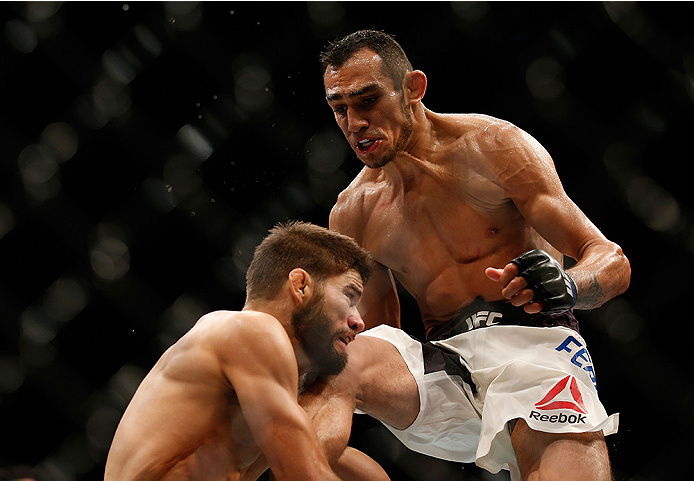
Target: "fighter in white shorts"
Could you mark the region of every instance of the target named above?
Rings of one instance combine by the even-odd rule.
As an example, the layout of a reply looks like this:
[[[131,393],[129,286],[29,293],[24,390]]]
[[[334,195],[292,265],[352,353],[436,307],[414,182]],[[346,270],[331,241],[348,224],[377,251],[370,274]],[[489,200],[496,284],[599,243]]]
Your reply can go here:
[[[378,326],[360,334],[385,340],[397,348],[417,383],[420,399],[420,410],[413,424],[402,431],[383,424],[410,449],[431,456],[457,462],[474,462],[493,473],[505,469],[510,471],[512,479],[521,479],[511,441],[511,431],[517,419],[523,418],[532,429],[545,432],[579,432],[602,431],[604,435],[616,433],[618,425],[618,414],[608,416],[597,396],[595,371],[585,342],[578,332],[578,324],[572,313],[530,315],[504,302],[485,302],[479,298],[450,322],[430,331],[426,343],[421,343],[400,330],[387,326]]]
[[[547,296],[546,282],[556,279],[571,291],[563,309],[596,309],[628,288],[631,268],[620,245],[608,239],[565,192],[551,155],[536,138],[510,122],[479,113],[438,113],[423,105],[429,83],[424,71],[415,69],[399,43],[384,31],[360,30],[330,43],[320,55],[325,98],[336,122],[363,168],[338,196],[329,216],[329,227],[355,239],[376,260],[377,266],[358,307],[367,328],[382,324],[400,327],[399,287],[415,300],[427,333],[448,322],[477,299],[508,302],[529,314],[554,310],[552,296]],[[596,407],[585,367],[590,364],[582,340],[563,327],[541,329],[542,337],[511,314],[504,314],[508,323],[466,332],[454,331],[439,339],[439,346],[454,347],[463,355],[472,383],[457,390],[465,396],[479,426],[481,449],[491,456],[499,448],[489,440],[511,420],[519,418],[510,437],[521,474],[527,479],[557,479],[563,481],[609,481],[612,477],[608,450],[602,432],[551,432],[557,430],[593,429],[607,419],[590,420]],[[419,425],[421,391],[397,349],[391,343],[372,336],[359,336],[350,345],[349,373],[337,382],[357,396],[355,406],[400,431]],[[464,73],[453,77],[447,94],[464,99],[478,94],[465,83],[465,77],[484,69],[484,64],[452,51],[449,59]],[[349,407],[348,397],[329,385],[329,396],[323,422],[332,433],[336,417],[326,415],[338,404]],[[526,252],[534,275],[508,262]],[[576,262],[565,272],[542,267],[561,260],[564,256]],[[565,165],[568,173],[584,175],[579,166]],[[518,359],[507,363],[512,351],[524,352]],[[558,358],[549,363],[541,348]],[[516,338],[531,332],[521,347]],[[566,390],[570,397],[554,399]],[[568,408],[574,405],[588,414]],[[494,405],[503,397],[501,409]],[[566,341],[565,350],[555,350]]]
[[[379,420],[410,449],[439,458],[459,462],[473,462],[493,473],[509,469],[513,481],[521,479],[516,445],[512,444],[512,434],[517,420],[523,419],[528,428],[543,433],[581,433],[592,435],[584,439],[597,439],[617,431],[619,415],[608,416],[597,396],[595,370],[585,342],[578,332],[578,323],[571,311],[575,289],[570,278],[556,261],[541,250],[532,250],[512,260],[534,290],[541,293],[547,312],[531,315],[505,301],[486,302],[479,297],[449,321],[431,328],[423,344],[399,329],[383,325],[364,331],[349,345],[350,361],[345,371],[326,386],[309,390],[302,403],[318,426],[322,444],[332,451],[334,446],[346,445],[352,412],[365,413]]]

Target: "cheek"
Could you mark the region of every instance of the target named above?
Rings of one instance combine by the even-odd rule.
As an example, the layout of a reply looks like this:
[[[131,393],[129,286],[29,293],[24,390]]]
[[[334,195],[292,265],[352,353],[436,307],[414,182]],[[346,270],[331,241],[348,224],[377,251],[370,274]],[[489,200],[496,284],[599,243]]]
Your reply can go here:
[[[337,301],[329,303],[331,317],[335,323],[344,316],[345,308],[342,302]]]
[[[391,131],[398,132],[403,129],[401,128],[405,123],[405,119],[400,109],[395,108],[387,112],[388,113],[387,117],[384,117],[388,125],[388,127]]]
[[[336,115],[335,118],[336,122],[338,126],[345,136],[347,136],[348,132],[348,126],[346,121],[347,120],[342,117]]]
[[[333,321],[334,326],[338,324],[342,320],[347,318],[349,314],[349,301],[345,299],[341,296],[327,300],[327,305],[330,310],[330,314]]]

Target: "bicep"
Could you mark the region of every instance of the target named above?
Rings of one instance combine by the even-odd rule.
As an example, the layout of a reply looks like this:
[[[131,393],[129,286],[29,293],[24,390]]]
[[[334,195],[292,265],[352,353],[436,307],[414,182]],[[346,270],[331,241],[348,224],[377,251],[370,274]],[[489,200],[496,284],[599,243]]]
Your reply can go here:
[[[305,412],[299,407],[295,395],[280,387],[271,379],[256,378],[253,382],[248,383],[237,389],[239,400],[243,414],[256,442],[266,458],[270,468],[278,479],[308,479],[316,473],[329,470],[327,461],[322,452],[316,435]]]
[[[563,191],[556,193],[541,192],[533,196],[527,201],[519,205],[519,209],[537,232],[541,236],[560,252],[573,258],[578,262],[567,271],[573,279],[578,291],[575,308],[580,309],[592,309],[600,306],[610,299],[625,291],[629,285],[631,272],[630,266],[620,246],[606,238],[579,208]]]
[[[310,480],[314,472],[322,473],[329,469],[307,415],[298,404],[297,398],[298,382],[298,372],[294,355],[288,339],[276,333],[270,332],[263,334],[254,334],[238,345],[229,348],[230,353],[223,363],[223,370],[234,390],[245,421],[255,441],[267,459],[269,465],[278,479],[286,478],[287,473]]]
[[[509,143],[514,147],[509,149],[503,164],[506,171],[514,174],[500,176],[505,189],[523,217],[540,235],[562,253],[578,259],[587,246],[594,242],[605,240],[602,234],[566,193],[557,173],[553,160],[547,151],[534,138],[516,127]]]
[[[278,380],[276,376],[266,376],[254,374],[249,376],[242,375],[236,376],[234,380],[234,388],[245,420],[256,442],[265,455],[271,467],[285,462],[287,457],[291,457],[291,446],[295,443],[302,444],[310,437],[308,418],[298,405],[296,395],[287,390]]]

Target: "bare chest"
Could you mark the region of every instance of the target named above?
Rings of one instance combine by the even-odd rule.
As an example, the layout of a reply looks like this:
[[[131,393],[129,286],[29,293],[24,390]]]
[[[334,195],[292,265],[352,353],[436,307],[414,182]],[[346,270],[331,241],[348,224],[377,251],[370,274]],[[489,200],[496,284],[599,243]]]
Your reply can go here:
[[[502,196],[502,192],[484,193],[483,186],[497,190],[491,183],[478,182],[453,185],[439,182],[425,181],[410,190],[395,189],[386,185],[374,192],[365,202],[365,210],[368,222],[364,237],[364,246],[380,259],[388,261],[388,267],[404,274],[409,270],[407,265],[412,258],[427,257],[431,260],[440,260],[444,263],[468,264],[487,255],[512,232],[523,227],[523,220],[513,204]]]
[[[444,316],[480,296],[491,298],[498,295],[495,285],[486,279],[484,270],[501,262],[505,263],[511,258],[509,253],[523,249],[529,243],[530,229],[515,207],[496,186],[481,179],[474,179],[469,182],[454,185],[438,182],[422,182],[416,189],[395,191],[385,186],[364,203],[367,221],[362,243],[378,262],[390,268],[398,279],[418,301],[424,315]]]

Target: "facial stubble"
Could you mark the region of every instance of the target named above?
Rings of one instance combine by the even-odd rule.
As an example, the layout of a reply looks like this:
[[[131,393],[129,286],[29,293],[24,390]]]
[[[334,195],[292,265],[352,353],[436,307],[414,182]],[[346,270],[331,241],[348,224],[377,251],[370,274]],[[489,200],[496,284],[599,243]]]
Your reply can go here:
[[[332,332],[331,327],[333,322],[325,311],[325,303],[321,294],[317,293],[306,305],[295,312],[292,317],[292,321],[296,337],[311,363],[311,369],[314,374],[325,376],[340,374],[347,364],[347,355],[336,350],[334,344],[342,332]]]

